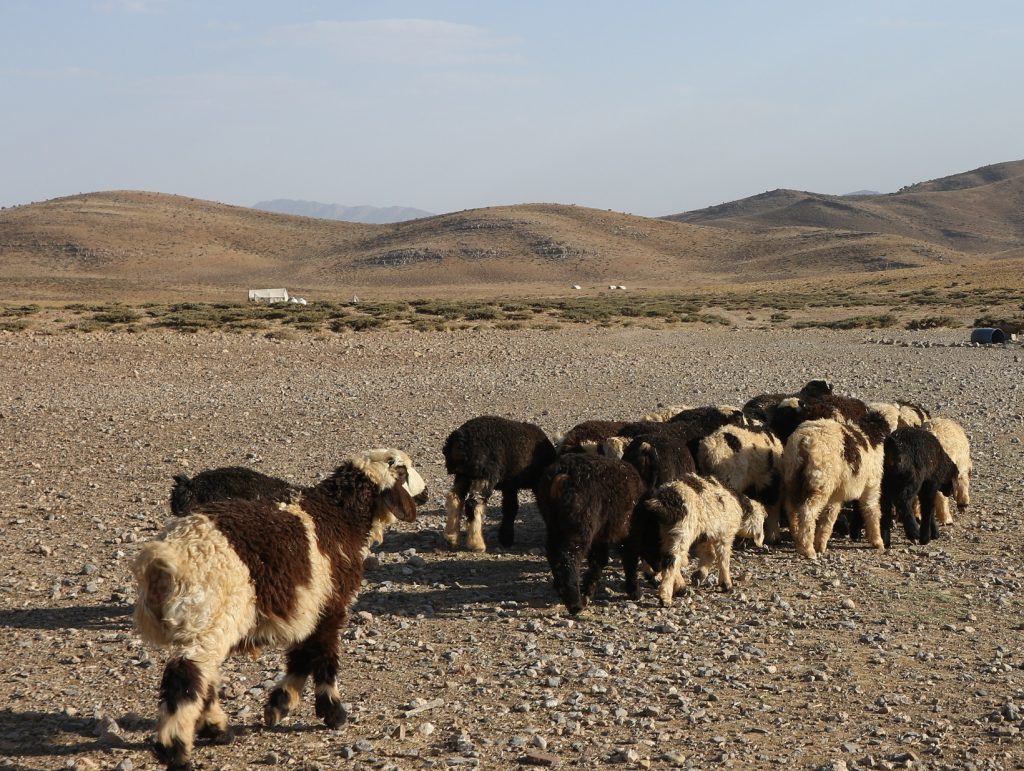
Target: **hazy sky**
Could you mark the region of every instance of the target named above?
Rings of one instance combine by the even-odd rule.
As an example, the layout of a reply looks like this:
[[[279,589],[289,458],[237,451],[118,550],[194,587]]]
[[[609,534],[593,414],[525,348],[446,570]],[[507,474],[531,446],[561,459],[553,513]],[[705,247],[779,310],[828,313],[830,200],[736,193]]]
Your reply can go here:
[[[512,0],[330,2],[317,0],[0,0],[0,206],[98,190],[139,188],[245,205],[269,198],[299,198],[347,205],[412,206],[438,213],[482,206],[531,202],[571,203],[647,215],[670,214],[783,187],[841,194],[864,188],[887,192],[918,181],[1024,156],[1024,2],[927,1]]]

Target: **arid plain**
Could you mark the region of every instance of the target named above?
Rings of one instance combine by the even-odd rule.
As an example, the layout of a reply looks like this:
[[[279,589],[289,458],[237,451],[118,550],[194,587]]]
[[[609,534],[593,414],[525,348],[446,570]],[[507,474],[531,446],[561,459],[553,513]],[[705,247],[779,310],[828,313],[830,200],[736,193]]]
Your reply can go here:
[[[866,232],[794,221],[808,201],[783,195],[766,224],[763,201],[726,207],[738,220],[699,225],[549,204],[465,212],[387,227],[298,219],[150,193],[93,193],[0,211],[0,271],[11,293],[0,320],[0,482],[4,491],[0,564],[0,765],[17,768],[156,768],[148,746],[154,723],[163,653],[143,648],[132,628],[130,564],[139,543],[155,536],[167,518],[171,475],[239,463],[307,485],[355,450],[392,444],[410,452],[431,492],[415,523],[395,526],[376,555],[344,636],[340,687],[351,721],[331,732],[316,720],[310,698],[281,727],[262,729],[262,705],[284,662],[280,651],[228,662],[221,692],[237,738],[228,746],[197,745],[200,768],[606,767],[1013,768],[1023,763],[1021,453],[1024,425],[1021,346],[966,347],[970,326],[980,318],[1020,320],[1024,293],[1021,161],[909,187],[887,201],[844,201],[866,218],[902,223]],[[543,527],[530,496],[524,495],[517,544],[481,555],[448,550],[443,541],[444,436],[468,417],[489,412],[539,423],[551,436],[589,418],[633,419],[664,403],[740,404],[757,393],[795,389],[810,378],[826,378],[840,392],[870,400],[907,399],[962,422],[971,437],[975,468],[972,505],[927,548],[899,541],[885,555],[839,538],[818,563],[797,559],[790,545],[736,551],[732,595],[696,587],[662,609],[650,587],[639,604],[625,600],[618,561],[607,570],[595,606],[573,620],[557,605],[543,548]],[[310,306],[256,310],[241,303],[246,288],[281,285],[310,298]],[[494,545],[495,511],[484,532]]]

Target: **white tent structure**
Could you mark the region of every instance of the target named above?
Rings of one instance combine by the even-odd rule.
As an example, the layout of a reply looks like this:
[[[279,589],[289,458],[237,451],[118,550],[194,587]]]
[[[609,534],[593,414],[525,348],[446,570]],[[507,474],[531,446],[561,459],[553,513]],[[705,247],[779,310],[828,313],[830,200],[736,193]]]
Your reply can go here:
[[[289,293],[285,288],[278,288],[274,289],[250,289],[248,293],[249,302],[276,303],[282,302],[286,304],[289,300]]]

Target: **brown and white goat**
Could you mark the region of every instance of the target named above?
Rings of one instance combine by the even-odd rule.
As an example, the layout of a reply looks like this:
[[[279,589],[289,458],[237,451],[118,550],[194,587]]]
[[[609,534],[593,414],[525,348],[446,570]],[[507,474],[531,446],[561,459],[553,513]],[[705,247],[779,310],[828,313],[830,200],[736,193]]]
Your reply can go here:
[[[761,504],[733,491],[716,479],[687,473],[679,480],[660,486],[641,502],[640,508],[652,513],[659,526],[663,573],[658,595],[663,605],[670,605],[676,590],[686,587],[681,571],[688,565],[688,553],[694,543],[698,544],[698,569],[693,578],[696,583],[703,582],[712,568],[717,567],[719,574],[719,584],[724,592],[732,589],[730,564],[733,541],[738,537],[752,538],[757,546],[763,545],[766,512]]]
[[[133,566],[138,592],[134,625],[145,641],[170,651],[161,682],[159,718],[154,751],[169,768],[187,768],[196,732],[222,739],[227,735],[227,717],[218,702],[219,668],[232,652],[255,652],[266,646],[287,647],[287,674],[270,695],[265,710],[265,722],[272,727],[296,706],[307,677],[314,679],[316,715],[334,728],[346,720],[337,686],[339,631],[359,590],[373,528],[392,515],[409,522],[415,518],[416,505],[404,487],[410,470],[392,451],[379,450],[352,457],[316,486],[302,489],[293,504],[231,499],[206,504],[187,516],[172,520],[158,539],[144,545]]]

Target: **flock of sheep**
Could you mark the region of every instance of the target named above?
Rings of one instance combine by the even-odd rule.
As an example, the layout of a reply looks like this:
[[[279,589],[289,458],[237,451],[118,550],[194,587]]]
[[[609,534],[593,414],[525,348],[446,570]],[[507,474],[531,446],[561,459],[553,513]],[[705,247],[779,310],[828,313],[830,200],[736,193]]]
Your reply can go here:
[[[546,527],[546,549],[557,593],[571,614],[579,613],[591,599],[613,548],[621,554],[627,595],[639,599],[641,566],[657,584],[663,605],[685,584],[683,573],[695,546],[698,565],[692,580],[699,585],[715,570],[722,590],[731,589],[730,554],[736,537],[777,544],[787,526],[798,554],[813,559],[825,550],[844,503],[855,504],[846,514],[848,533],[857,539],[863,529],[872,547],[887,548],[897,515],[910,539],[926,544],[951,517],[948,496],[964,508],[969,502],[970,457],[967,437],[959,424],[907,403],[870,403],[834,394],[830,384],[813,380],[796,394],[763,394],[738,407],[667,408],[637,421],[586,421],[553,442],[535,425],[493,416],[472,418],[450,434],[442,450],[453,485],[446,498],[446,540],[458,549],[465,518],[467,549],[486,551],[482,522],[493,491],[502,491],[501,545],[512,545],[520,490],[532,489]],[[337,686],[339,632],[359,589],[366,555],[395,519],[411,521],[426,498],[425,485],[406,452],[379,448],[352,457],[316,486],[302,488],[245,468],[224,468],[176,478],[171,496],[172,520],[158,539],[144,545],[133,567],[139,591],[134,620],[142,638],[171,652],[162,677],[155,753],[170,769],[188,768],[195,737],[228,740],[227,717],[218,702],[219,668],[228,655],[279,645],[287,649],[286,674],[266,701],[265,724],[277,725],[296,706],[308,678],[314,681],[316,715],[332,728],[346,720]]]

